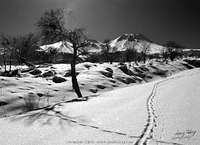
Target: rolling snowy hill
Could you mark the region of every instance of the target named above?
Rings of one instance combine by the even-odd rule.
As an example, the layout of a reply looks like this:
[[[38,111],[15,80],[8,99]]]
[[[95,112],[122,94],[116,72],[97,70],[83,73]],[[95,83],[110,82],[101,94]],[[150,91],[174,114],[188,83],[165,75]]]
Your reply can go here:
[[[166,79],[161,80],[114,90],[103,94],[99,97],[91,99],[86,102],[64,103],[57,104],[53,107],[34,111],[21,115],[0,119],[0,124],[1,128],[0,133],[0,141],[2,145],[10,145],[14,143],[16,145],[52,145],[57,144],[61,145],[68,144],[110,144],[114,145],[118,144],[153,145],[165,145],[169,144],[176,145],[198,145],[200,141],[199,131],[200,127],[199,123],[200,121],[199,107],[200,101],[200,85],[199,81],[200,77],[200,69],[194,69],[190,70],[187,70]]]

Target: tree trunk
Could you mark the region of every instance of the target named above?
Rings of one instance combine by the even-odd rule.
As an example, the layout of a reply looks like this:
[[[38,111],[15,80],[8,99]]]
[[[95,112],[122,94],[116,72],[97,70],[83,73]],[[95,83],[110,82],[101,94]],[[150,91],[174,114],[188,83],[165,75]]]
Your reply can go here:
[[[112,60],[113,62],[112,58],[112,54],[109,54],[108,52],[108,58],[111,65],[113,63]]]
[[[10,66],[9,70],[11,73],[11,55],[9,59],[9,66],[10,64],[9,68]]]
[[[135,63],[138,67],[138,63],[136,58],[135,61]]]
[[[82,98],[83,97],[80,90],[78,82],[76,76],[76,66],[75,68],[77,55],[77,51],[74,47],[73,61],[72,59],[71,66],[71,70],[72,82],[72,86],[74,90],[78,97],[78,98]]]
[[[145,65],[146,61],[146,54],[144,52],[143,57],[143,62]]]
[[[7,70],[6,69],[6,59],[4,54],[3,56],[4,65],[5,69],[4,67],[6,73]]]

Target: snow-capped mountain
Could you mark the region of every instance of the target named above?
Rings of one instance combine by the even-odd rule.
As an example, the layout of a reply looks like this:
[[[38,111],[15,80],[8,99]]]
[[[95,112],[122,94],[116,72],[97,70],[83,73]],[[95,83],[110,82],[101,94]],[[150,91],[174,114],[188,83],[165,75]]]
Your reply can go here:
[[[128,49],[134,49],[138,52],[147,51],[147,53],[152,54],[159,54],[163,52],[166,48],[163,46],[156,43],[155,43],[142,34],[123,34],[110,42],[110,48],[111,46],[110,52],[123,51],[127,50]]]
[[[156,43],[152,41],[142,34],[124,34],[120,36],[113,40],[112,40],[108,43],[110,47],[109,51],[110,53],[126,51],[128,49],[134,49],[138,52],[144,52],[150,54],[160,54],[167,49],[163,46]],[[62,41],[52,44],[41,46],[39,51],[43,51],[48,52],[52,49],[55,49],[59,51],[64,53],[68,53],[72,54],[73,52],[72,44],[69,42],[61,42]],[[96,40],[91,39],[87,41],[91,44],[81,49],[83,50],[89,54],[95,54],[102,53],[105,48],[106,50],[106,43],[101,42]]]
[[[56,50],[57,52],[66,53],[72,54],[73,52],[72,44],[70,42],[66,42],[60,41],[52,44],[40,46],[40,49],[37,51],[43,51],[47,53],[49,53],[53,50]]]
[[[61,41],[51,44],[40,46],[40,49],[37,51],[42,51],[47,53],[51,51],[52,50],[56,50],[57,52],[64,53],[73,54],[73,48],[72,43],[65,41],[66,42],[62,41]],[[81,49],[84,50],[91,54],[98,53],[102,52],[102,49],[104,45],[102,42],[94,40],[88,40],[90,45],[89,45]]]
[[[104,45],[105,44],[101,42],[96,40],[91,39],[89,40],[88,40],[90,44],[91,45],[86,46],[88,47],[82,48],[84,49],[89,53],[91,54],[100,53],[102,52]]]

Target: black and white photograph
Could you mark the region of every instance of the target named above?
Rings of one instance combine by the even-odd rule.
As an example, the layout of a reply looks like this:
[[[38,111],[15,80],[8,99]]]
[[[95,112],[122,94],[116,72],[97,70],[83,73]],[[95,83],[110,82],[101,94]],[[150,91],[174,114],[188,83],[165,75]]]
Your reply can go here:
[[[196,0],[0,0],[0,145],[200,145],[200,2]]]

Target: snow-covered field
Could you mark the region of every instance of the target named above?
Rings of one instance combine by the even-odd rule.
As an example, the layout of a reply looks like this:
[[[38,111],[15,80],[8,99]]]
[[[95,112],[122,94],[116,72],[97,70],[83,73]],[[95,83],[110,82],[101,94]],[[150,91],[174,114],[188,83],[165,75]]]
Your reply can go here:
[[[70,65],[66,64],[51,64],[49,65],[43,65],[37,66],[39,72],[35,71],[23,73],[21,73],[21,77],[6,77],[0,76],[0,116],[6,116],[20,113],[28,111],[34,109],[43,107],[52,104],[59,102],[70,100],[76,97],[75,93],[72,89],[70,73]],[[77,77],[79,82],[80,88],[82,92],[84,97],[89,96],[97,96],[102,93],[119,87],[124,87],[128,85],[132,85],[137,84],[144,83],[161,78],[163,78],[177,72],[188,69],[186,63],[182,61],[169,62],[168,64],[163,63],[154,61],[153,64],[148,63],[147,65],[141,64],[138,66],[130,65],[125,66],[118,63],[109,64],[107,63],[100,64],[96,63],[82,63],[77,65]],[[53,82],[54,77],[60,77],[65,80],[61,83],[57,83]],[[25,66],[14,66],[16,67],[25,69]],[[31,105],[32,108],[28,107]]]
[[[45,108],[18,115],[12,115],[16,113],[10,113],[12,116],[0,119],[0,143],[3,145],[29,145],[82,144],[115,144],[138,144],[158,145],[173,144],[196,145],[200,142],[199,130],[200,114],[199,115],[200,93],[200,69],[194,69],[188,70],[188,65],[181,61],[175,61],[168,64],[156,63],[131,67],[130,68],[132,75],[123,69],[119,69],[119,64],[99,64],[83,63],[78,66],[78,77],[84,96],[98,94],[98,97],[91,97],[88,101],[68,103],[70,102],[64,102]],[[13,110],[20,109],[20,105],[28,95],[33,95],[36,101],[47,102],[50,104],[68,100],[74,97],[71,88],[70,77],[64,77],[68,81],[58,84],[53,82],[51,77],[46,78],[38,76],[37,77],[25,73],[23,78],[11,78],[1,77],[1,98],[0,98],[5,104],[0,107],[5,116],[10,111],[6,112],[9,108]],[[39,68],[43,72],[55,69],[56,75],[63,76],[65,74],[68,67],[64,65],[54,65],[49,67]],[[120,88],[112,90],[115,86]],[[126,86],[129,84],[138,84],[132,85]]]

